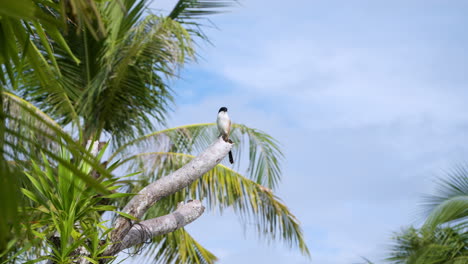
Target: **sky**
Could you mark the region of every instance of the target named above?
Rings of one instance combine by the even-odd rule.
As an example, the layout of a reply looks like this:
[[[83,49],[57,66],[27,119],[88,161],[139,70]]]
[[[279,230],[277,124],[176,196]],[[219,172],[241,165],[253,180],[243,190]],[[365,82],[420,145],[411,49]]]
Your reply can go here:
[[[362,262],[361,255],[381,264],[391,243],[391,235],[405,226],[420,224],[422,195],[432,193],[435,187],[435,179],[459,164],[464,164],[468,155],[468,116],[465,111],[468,94],[468,37],[466,33],[468,1],[417,0],[403,1],[315,1],[239,0],[239,4],[229,8],[229,12],[209,17],[215,28],[205,28],[213,45],[201,44],[197,51],[201,57],[197,63],[190,63],[181,73],[182,78],[173,82],[177,103],[170,122],[172,126],[196,123],[214,122],[219,107],[226,106],[233,121],[265,131],[280,141],[285,156],[282,181],[276,192],[300,220],[312,258],[302,257],[297,249],[291,249],[280,242],[270,243],[259,240],[253,229],[243,229],[236,216],[229,212],[219,215],[208,212],[186,228],[199,242],[217,255],[221,264],[248,263],[284,263],[345,264]],[[168,10],[174,1],[156,1],[151,6]]]

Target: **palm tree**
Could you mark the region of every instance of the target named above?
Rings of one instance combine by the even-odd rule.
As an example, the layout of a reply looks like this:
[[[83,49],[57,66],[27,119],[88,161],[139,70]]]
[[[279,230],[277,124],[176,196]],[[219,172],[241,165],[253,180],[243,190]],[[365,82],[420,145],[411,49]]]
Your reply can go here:
[[[424,224],[419,228],[409,227],[396,234],[392,239],[393,243],[388,254],[390,255],[385,261],[395,264],[461,264],[468,263],[468,235],[467,231],[468,225],[468,169],[464,166],[460,166],[449,172],[445,177],[438,179],[437,190],[435,194],[424,197],[425,217]],[[367,263],[373,263],[365,259]]]
[[[0,259],[2,263],[20,259],[27,260],[43,251],[49,240],[51,230],[59,230],[59,223],[66,223],[59,216],[71,215],[69,211],[60,209],[57,203],[65,203],[83,194],[104,196],[111,193],[114,180],[109,171],[101,166],[99,160],[90,153],[89,149],[82,146],[50,117],[28,102],[8,92],[3,92],[4,121],[3,154],[5,158],[3,165],[2,178],[2,206],[7,209],[2,227],[2,241],[0,249]],[[102,175],[102,179],[96,179],[89,175],[91,170]],[[82,192],[83,186],[90,187],[88,193]],[[74,192],[64,192],[65,187],[75,186],[69,190]],[[50,223],[56,223],[55,228],[50,226]],[[70,178],[76,183],[71,185]],[[99,210],[95,210],[89,214],[94,214]],[[55,222],[50,218],[55,215]],[[46,230],[41,222],[46,223]],[[14,198],[16,203],[11,203]],[[73,222],[68,218],[69,223]]]
[[[103,259],[100,255],[107,245],[106,238],[108,227],[99,224],[104,211],[116,211],[125,204],[127,195],[119,193],[108,194],[120,187],[133,194],[147,184],[179,168],[217,137],[214,124],[198,124],[146,133],[164,126],[167,113],[173,102],[173,94],[167,83],[168,79],[176,77],[181,66],[195,58],[194,43],[196,38],[207,39],[201,30],[199,18],[217,11],[231,2],[210,0],[179,0],[168,16],[145,14],[147,0],[124,0],[106,2],[93,2],[93,20],[83,19],[73,6],[61,2],[63,13],[46,8],[40,9],[52,17],[65,17],[66,30],[61,29],[59,38],[48,38],[53,32],[43,33],[39,26],[31,26],[31,42],[43,60],[39,67],[33,63],[33,56],[13,67],[17,74],[10,75],[10,81],[5,81],[5,119],[6,142],[10,149],[5,153],[14,164],[9,166],[20,170],[23,199],[28,204],[19,213],[24,216],[24,209],[33,212],[28,221],[36,223],[21,229],[31,239],[11,242],[4,255],[14,259],[20,257],[27,259],[41,257],[57,262],[70,260],[82,245],[94,260]],[[232,138],[238,147],[238,158],[248,152],[249,168],[245,175],[220,164],[186,189],[157,202],[144,217],[149,218],[165,214],[175,209],[178,202],[188,199],[201,199],[211,209],[221,211],[231,207],[245,221],[254,222],[258,233],[272,239],[280,239],[308,254],[300,226],[296,218],[273,192],[277,186],[281,175],[280,164],[282,156],[276,141],[265,133],[239,124],[232,132]],[[169,235],[156,238],[145,251],[146,255],[162,263],[214,262],[217,258],[197,242],[183,228]],[[109,138],[115,150],[108,159],[99,161],[104,150],[95,158],[86,142]],[[152,152],[137,152],[142,147],[151,148]],[[122,179],[125,170],[130,172],[129,178]],[[89,185],[96,187],[88,191],[83,189]],[[69,241],[56,238],[71,237]],[[63,203],[78,199],[77,203]],[[78,176],[71,181],[70,174]],[[63,181],[71,185],[65,188]],[[46,190],[45,185],[53,187]]]
[[[53,70],[58,71],[58,64],[49,62],[54,60],[51,41],[55,43],[67,51],[69,55],[74,57],[63,37],[63,32],[67,31],[67,15],[65,11],[72,7],[74,13],[78,14],[75,19],[78,24],[83,25],[96,37],[101,36],[104,31],[102,27],[102,20],[96,11],[94,1],[80,0],[72,0],[59,2],[34,0],[30,1],[22,0],[4,0],[0,6],[0,139],[0,174],[1,178],[0,191],[1,198],[0,209],[4,217],[0,220],[0,253],[6,247],[6,243],[10,240],[11,228],[17,228],[18,216],[17,209],[19,205],[18,188],[18,180],[20,172],[8,164],[5,158],[15,160],[11,155],[17,155],[21,153],[27,155],[31,153],[11,143],[18,140],[12,128],[7,126],[7,118],[14,119],[3,99],[3,91],[8,88],[16,88],[24,67],[35,71],[37,80],[46,85]],[[65,142],[69,145],[76,145],[76,143],[68,137],[62,137],[60,131],[53,125],[47,129],[55,132],[58,137],[50,138],[58,143]],[[34,123],[42,124],[42,128],[51,124],[37,117]],[[44,133],[38,126],[32,126],[28,129],[39,134]],[[33,143],[32,138],[22,136],[21,140],[25,143]],[[70,167],[75,166],[60,159],[56,161]],[[98,187],[102,192],[103,187],[95,182],[90,186]],[[42,145],[37,145],[36,148],[46,150]],[[19,104],[16,108],[21,108],[25,105]],[[90,180],[86,175],[80,175]],[[41,53],[41,48],[46,51]],[[30,117],[34,116],[33,112]]]
[[[439,179],[436,193],[425,197],[424,205],[426,210],[426,219],[422,227],[418,229],[411,227],[404,230],[393,238],[394,244],[390,252],[391,257],[386,260],[396,264],[424,264],[428,263],[439,264],[468,263],[468,235],[467,231],[468,223],[468,170],[463,165],[448,173],[446,177]]]
[[[399,264],[458,264],[467,263],[468,259],[468,234],[458,227],[449,227],[432,229],[427,229],[423,228],[418,230],[412,227],[403,231],[394,238],[395,243],[390,253],[391,257],[387,259],[390,263]]]
[[[425,202],[426,212],[428,216],[424,225],[427,228],[433,229],[444,224],[451,224],[455,223],[466,228],[468,224],[468,170],[466,166],[459,166],[448,173],[446,177],[439,179],[436,194],[425,197]]]

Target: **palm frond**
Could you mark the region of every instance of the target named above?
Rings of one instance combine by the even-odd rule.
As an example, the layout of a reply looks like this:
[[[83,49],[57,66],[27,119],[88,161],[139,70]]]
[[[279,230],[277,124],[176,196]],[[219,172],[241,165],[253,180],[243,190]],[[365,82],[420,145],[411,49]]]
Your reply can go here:
[[[244,153],[244,148],[248,149],[248,156],[249,166],[247,170],[247,177],[259,184],[275,190],[281,176],[281,169],[280,165],[283,155],[278,146],[278,142],[269,135],[264,132],[239,124],[233,124],[233,127],[230,138],[234,141],[234,146],[233,151],[236,156],[236,160],[242,160]],[[143,150],[152,149],[156,152],[175,152],[192,154],[196,154],[210,145],[211,143],[219,134],[214,123],[206,123],[202,124],[195,124],[166,129],[152,133],[130,141],[119,148],[110,156],[109,161],[119,157],[124,160],[129,150],[136,148]]]
[[[141,249],[143,252],[143,262],[148,263],[172,263],[176,264],[191,263],[198,263],[209,264],[214,263],[218,260],[216,256],[196,241],[184,228],[181,228],[163,236],[155,237],[150,244],[146,248],[144,244]]]
[[[3,92],[3,108],[5,120],[4,132],[5,132],[4,143],[4,155],[12,160],[16,161],[16,166],[27,166],[29,160],[42,158],[39,153],[46,153],[48,157],[71,170],[89,184],[104,193],[108,191],[95,179],[79,170],[75,165],[61,158],[56,154],[58,149],[65,147],[71,152],[74,158],[86,161],[95,170],[105,177],[110,178],[112,177],[108,171],[103,168],[98,160],[86,149],[77,142],[67,133],[50,117],[30,103],[10,93]]]
[[[106,239],[106,228],[99,224],[101,211],[116,210],[111,206],[98,205],[102,198],[98,193],[72,171],[62,164],[55,164],[50,162],[48,157],[44,154],[41,160],[31,160],[29,168],[23,172],[24,181],[21,190],[25,203],[22,209],[22,215],[26,216],[23,220],[22,224],[25,235],[24,241],[16,241],[19,246],[28,242],[36,244],[40,243],[35,246],[34,258],[46,258],[61,263],[70,263],[80,257],[73,253],[80,247],[86,247],[90,255],[95,260],[100,260],[99,254],[103,251],[96,245],[108,245]],[[61,148],[58,155],[64,160],[75,165],[84,174],[89,175],[93,167],[83,160],[76,160],[66,148]],[[115,188],[116,180],[109,180],[104,185],[109,191]],[[32,224],[23,221],[28,220],[27,216],[33,216]],[[41,251],[41,248],[47,248],[51,251]],[[36,243],[34,237],[40,238]]]
[[[440,224],[458,220],[468,225],[468,171],[466,167],[460,166],[448,174],[447,179],[440,179],[438,183],[438,188],[435,195],[425,196],[425,204],[428,215],[425,226],[433,228]]]
[[[84,136],[89,139],[103,130],[109,133],[116,143],[127,137],[133,138],[154,128],[154,123],[163,124],[173,102],[173,91],[167,86],[168,79],[176,77],[181,66],[193,58],[194,50],[189,32],[178,22],[169,18],[152,15],[143,16],[147,0],[126,0],[95,4],[98,11],[101,15],[107,34],[97,40],[88,29],[80,27],[72,17],[69,26],[75,29],[62,36],[61,42],[57,38],[50,42],[41,31],[31,43],[32,51],[37,52],[36,60],[23,65],[23,78],[18,88],[21,95],[65,126],[71,122],[79,125],[79,121],[83,121]],[[45,67],[32,67],[34,62],[40,63]],[[42,54],[49,54],[46,59]],[[69,45],[61,45],[62,42]],[[55,69],[50,66],[56,65]]]
[[[20,173],[12,166],[8,164],[4,154],[5,126],[5,118],[3,106],[3,86],[0,82],[0,200],[2,201],[0,204],[0,211],[3,212],[3,216],[0,220],[0,261],[4,260],[3,256],[6,252],[10,252],[13,248],[12,240],[13,242],[15,239],[15,235],[19,233],[19,227],[18,222],[19,218],[18,209],[20,202],[19,191],[19,181],[18,181]]]
[[[0,219],[0,262],[2,259],[2,255],[12,250],[13,246],[10,242],[15,240],[16,235],[20,233],[18,223],[20,218],[18,211],[18,207],[20,203],[19,191],[19,182],[20,172],[9,166],[2,155],[0,158],[0,198],[2,202],[0,204],[0,209],[2,212],[2,219]]]
[[[227,10],[224,8],[231,6],[238,1],[235,0],[178,0],[176,4],[169,14],[168,17],[181,23],[185,25],[189,33],[194,36],[198,37],[204,40],[208,40],[202,29],[204,25],[200,23],[200,19],[205,19],[209,15],[225,12]]]
[[[150,15],[136,25],[112,46],[103,47],[104,55],[100,65],[100,69],[86,88],[79,102],[81,112],[91,126],[101,125],[103,129],[109,132],[117,139],[121,138],[121,134],[131,137],[135,135],[140,135],[150,129],[154,128],[153,122],[164,123],[167,113],[170,109],[173,100],[172,93],[166,83],[167,78],[175,77],[179,68],[186,60],[192,56],[193,51],[190,37],[179,23],[172,20]]]
[[[66,28],[67,23],[67,19],[71,19],[75,20],[77,24],[90,30],[96,38],[102,37],[105,33],[105,31],[101,16],[96,7],[96,2],[88,0],[80,0],[60,1],[59,3],[46,1],[8,0],[3,0],[0,9],[0,15],[17,19],[21,19],[27,21],[38,21],[49,29]]]
[[[468,258],[468,251],[466,245],[468,242],[468,236],[464,227],[453,227],[430,229],[422,229],[408,228],[397,234],[394,238],[394,243],[391,249],[390,256],[387,260],[391,263],[396,264],[424,264],[431,263],[435,264],[456,263],[462,263]]]
[[[53,69],[57,72],[60,72],[53,53],[53,46],[52,41],[67,51],[67,55],[78,61],[71,51],[63,37],[63,33],[67,30],[68,21],[72,18],[76,23],[74,24],[82,26],[91,32],[95,38],[102,37],[105,32],[103,25],[102,19],[96,7],[95,1],[85,0],[79,0],[61,1],[58,3],[51,1],[3,0],[0,9],[0,80],[5,84],[9,83],[16,87],[17,82],[21,77],[22,69],[26,67],[23,63],[27,62],[37,75],[36,77],[42,83],[48,83],[51,75],[45,74]],[[44,50],[44,53],[39,52],[41,45]],[[4,78],[5,73],[9,78],[9,82]],[[36,38],[40,42],[33,42]],[[52,65],[48,64],[52,61]]]
[[[262,131],[239,124],[235,124],[230,137],[236,142],[242,142],[243,138],[246,136],[249,142],[248,146],[249,150],[249,167],[248,169],[249,177],[257,182],[270,188],[275,188],[279,182],[281,174],[280,162],[283,157],[283,155],[279,148],[277,141],[269,135]]]
[[[170,18],[181,21],[191,20],[195,19],[209,15],[218,13],[223,12],[223,8],[231,6],[237,1],[234,0],[179,0],[176,4],[172,10],[169,15]]]
[[[0,21],[0,33],[18,34],[16,40],[0,44],[8,49],[3,69],[9,74],[15,87],[18,77],[13,75],[13,66],[8,61],[12,60],[19,63],[14,64],[22,76],[18,92],[26,99],[32,102],[64,126],[72,122],[79,126],[79,115],[84,122],[84,136],[90,138],[105,129],[117,144],[125,137],[136,137],[154,128],[153,123],[164,124],[166,116],[172,105],[173,95],[167,84],[168,78],[177,77],[179,68],[186,62],[193,59],[195,54],[192,37],[197,30],[189,20],[220,11],[221,7],[229,5],[229,1],[179,1],[171,14],[166,17],[151,15],[144,17],[144,12],[147,4],[147,0],[127,0],[102,3],[88,0],[71,0],[43,6],[34,3],[31,8],[58,23],[62,20],[67,28],[62,35],[59,27],[45,26],[36,20],[23,24],[14,19]],[[16,56],[19,47],[25,50],[27,60],[21,63],[20,57]]]
[[[190,199],[198,199],[203,201],[208,209],[222,212],[227,208],[232,208],[240,217],[243,223],[248,223],[253,225],[260,237],[282,240],[290,246],[298,248],[304,255],[309,255],[298,220],[278,197],[273,194],[272,190],[244,177],[226,166],[218,165],[216,167],[204,175],[187,189],[165,198],[155,205],[153,214],[157,215],[163,212],[175,210],[178,202]],[[143,177],[138,177],[139,181],[133,192],[144,186],[149,182],[181,167],[194,157],[190,155],[178,153],[142,153],[124,161],[129,162],[133,159],[140,161],[131,164],[136,167],[129,167],[130,171],[138,168],[142,173]]]
[[[181,126],[173,128],[169,128],[157,131],[131,140],[121,146],[112,153],[109,158],[109,161],[113,161],[116,157],[124,158],[129,154],[132,149],[137,148],[137,150],[151,148],[155,151],[167,151],[172,145],[176,145],[176,148],[180,149],[180,152],[184,152],[193,153],[194,148],[197,150],[207,146],[216,136],[211,132],[213,132],[214,123],[205,123],[201,124],[194,124]],[[199,143],[199,145],[195,144]]]

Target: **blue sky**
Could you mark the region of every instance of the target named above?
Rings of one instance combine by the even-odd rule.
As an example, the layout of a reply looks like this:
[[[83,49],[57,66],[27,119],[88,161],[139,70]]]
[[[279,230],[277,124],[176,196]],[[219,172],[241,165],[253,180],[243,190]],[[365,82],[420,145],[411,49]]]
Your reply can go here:
[[[468,1],[298,1],[239,0],[240,5],[231,8],[231,12],[211,17],[218,29],[206,29],[214,46],[204,45],[198,50],[202,59],[182,70],[182,79],[173,82],[178,95],[171,125],[214,121],[219,106],[228,106],[233,121],[266,131],[280,141],[287,158],[283,165],[284,175],[278,194],[301,221],[312,257],[310,261],[281,243],[270,244],[258,240],[253,228],[244,230],[235,215],[228,212],[221,216],[207,212],[188,228],[195,238],[219,257],[222,264],[247,263],[296,263],[345,264],[361,262],[360,255],[379,262],[389,247],[391,234],[404,226],[420,223],[421,195],[433,191],[435,178],[466,160],[468,152],[468,116],[465,111],[468,94],[468,41],[466,32]],[[169,8],[174,1],[154,1],[153,7]]]

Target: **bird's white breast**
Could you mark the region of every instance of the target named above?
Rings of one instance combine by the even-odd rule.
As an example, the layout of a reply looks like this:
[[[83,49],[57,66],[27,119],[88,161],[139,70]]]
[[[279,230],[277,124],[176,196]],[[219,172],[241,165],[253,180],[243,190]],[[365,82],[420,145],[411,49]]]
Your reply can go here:
[[[217,123],[218,129],[220,133],[227,134],[229,129],[230,123],[230,119],[227,113],[228,112],[219,112],[218,115],[217,119]]]

